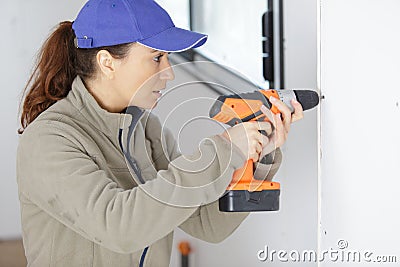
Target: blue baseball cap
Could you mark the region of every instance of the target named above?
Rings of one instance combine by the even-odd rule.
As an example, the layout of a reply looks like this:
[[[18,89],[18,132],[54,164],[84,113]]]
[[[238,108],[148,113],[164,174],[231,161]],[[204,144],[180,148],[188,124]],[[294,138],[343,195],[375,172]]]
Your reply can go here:
[[[189,49],[199,47],[206,42],[208,36],[203,34],[175,27],[174,23],[166,11],[158,4],[152,0],[89,0],[82,8],[72,25],[74,31],[76,36],[75,43],[77,48],[92,48],[136,42],[153,49],[168,52],[180,52]]]

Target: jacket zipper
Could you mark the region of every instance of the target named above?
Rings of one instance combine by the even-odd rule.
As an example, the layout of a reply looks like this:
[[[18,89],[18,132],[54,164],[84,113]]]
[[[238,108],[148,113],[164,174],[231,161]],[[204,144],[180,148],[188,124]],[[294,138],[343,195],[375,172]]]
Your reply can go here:
[[[128,150],[126,151],[124,150],[122,142],[122,135],[123,129],[120,129],[119,132],[119,141],[122,152],[125,158],[128,162],[131,167],[134,171],[137,177],[141,184],[144,184],[145,182],[142,177],[141,172],[136,162],[131,156],[129,150],[129,143],[130,137],[132,133],[131,127],[128,128],[130,128],[127,139],[127,144]],[[136,181],[133,182],[137,183]]]
[[[143,263],[144,265],[144,260],[147,253],[149,247],[146,247],[143,252],[141,256],[140,263],[139,262],[139,267],[143,267],[144,266]]]

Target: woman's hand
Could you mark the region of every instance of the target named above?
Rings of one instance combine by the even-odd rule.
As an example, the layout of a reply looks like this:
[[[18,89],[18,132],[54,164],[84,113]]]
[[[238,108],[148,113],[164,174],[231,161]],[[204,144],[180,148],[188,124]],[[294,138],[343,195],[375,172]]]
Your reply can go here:
[[[261,122],[254,121],[250,122],[246,122],[238,124],[224,131],[221,135],[230,141],[239,148],[240,151],[245,155],[246,159],[251,159],[258,162],[260,154],[269,141],[267,137],[259,132],[259,130],[264,130],[268,135],[272,133],[272,127],[270,122]]]
[[[270,137],[268,142],[266,142],[261,153],[260,158],[262,158],[284,144],[287,139],[291,124],[292,123],[299,120],[303,118],[303,109],[300,103],[292,98],[291,103],[294,109],[294,113],[292,115],[289,107],[280,100],[271,96],[269,99],[272,104],[277,107],[281,114],[272,114],[272,112],[264,106],[261,107],[261,110],[267,117],[274,127],[274,132]]]

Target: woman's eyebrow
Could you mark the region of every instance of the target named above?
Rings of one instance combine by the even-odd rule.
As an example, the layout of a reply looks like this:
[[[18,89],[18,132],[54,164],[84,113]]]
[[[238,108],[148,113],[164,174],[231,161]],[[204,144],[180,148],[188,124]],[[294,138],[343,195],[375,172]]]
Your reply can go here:
[[[149,52],[151,53],[160,52],[157,50],[153,49]]]

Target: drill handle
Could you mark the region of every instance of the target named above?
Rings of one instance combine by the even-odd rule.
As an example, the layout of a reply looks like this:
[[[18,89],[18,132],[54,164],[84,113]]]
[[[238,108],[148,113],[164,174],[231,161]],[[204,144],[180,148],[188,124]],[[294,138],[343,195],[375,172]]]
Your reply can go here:
[[[253,168],[254,165],[252,164],[254,163],[252,159],[249,159],[242,168],[236,170],[233,175],[231,182],[232,185],[235,185],[239,183],[250,183],[253,178],[254,169]]]

